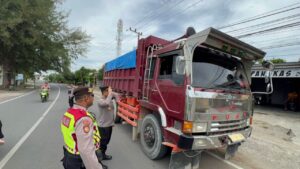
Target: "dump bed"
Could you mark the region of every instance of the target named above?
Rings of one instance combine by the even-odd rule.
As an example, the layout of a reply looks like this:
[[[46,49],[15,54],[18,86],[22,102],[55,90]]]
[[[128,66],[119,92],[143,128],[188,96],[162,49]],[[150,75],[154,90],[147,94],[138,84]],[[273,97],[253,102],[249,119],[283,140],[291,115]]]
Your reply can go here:
[[[147,37],[138,41],[138,48],[123,55],[105,64],[103,83],[105,85],[111,86],[115,91],[129,95],[131,95],[140,99],[143,86],[143,77],[145,68],[146,60],[146,56],[147,48],[152,45],[163,45],[171,42],[152,36]]]

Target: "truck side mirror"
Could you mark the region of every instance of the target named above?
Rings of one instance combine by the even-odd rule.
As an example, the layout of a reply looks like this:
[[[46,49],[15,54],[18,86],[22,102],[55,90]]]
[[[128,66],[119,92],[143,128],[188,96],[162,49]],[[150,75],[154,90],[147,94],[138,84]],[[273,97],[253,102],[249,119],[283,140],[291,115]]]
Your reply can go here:
[[[273,93],[273,85],[271,73],[274,68],[274,67],[273,63],[272,63],[268,61],[263,61],[262,65],[265,70],[266,68],[265,77],[265,83],[267,83],[266,90],[265,92],[251,92],[254,94],[269,94]]]
[[[271,74],[270,76],[270,71],[268,69],[265,74],[265,83],[269,83],[270,82]]]
[[[177,56],[176,59],[176,73],[180,75],[184,75],[185,73],[185,61],[184,56]]]
[[[267,70],[273,70],[274,68],[274,64],[272,62],[268,61],[263,61],[262,63],[262,67]]]
[[[266,91],[267,93],[271,92],[271,85],[272,84],[268,83],[266,89]]]

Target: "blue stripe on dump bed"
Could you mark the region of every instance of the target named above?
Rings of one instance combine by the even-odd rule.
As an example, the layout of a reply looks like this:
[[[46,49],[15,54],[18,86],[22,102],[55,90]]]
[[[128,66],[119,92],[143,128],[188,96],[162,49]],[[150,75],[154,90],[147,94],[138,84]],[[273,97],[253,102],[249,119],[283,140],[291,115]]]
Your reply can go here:
[[[136,66],[136,50],[131,51],[111,61],[106,63],[105,66],[105,72],[114,70],[119,69],[124,69],[135,68]]]

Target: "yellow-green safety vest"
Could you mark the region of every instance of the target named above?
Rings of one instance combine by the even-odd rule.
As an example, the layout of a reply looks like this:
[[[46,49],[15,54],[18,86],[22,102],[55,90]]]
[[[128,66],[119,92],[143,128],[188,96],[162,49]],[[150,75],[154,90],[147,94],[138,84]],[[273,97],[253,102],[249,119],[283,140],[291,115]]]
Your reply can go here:
[[[96,149],[99,149],[100,147],[100,133],[98,129],[96,119],[88,112],[83,111],[85,110],[70,108],[64,115],[62,119],[61,126],[61,131],[63,136],[64,142],[65,143],[64,146],[68,152],[72,154],[79,155],[79,152],[77,146],[77,138],[75,132],[75,128],[76,122],[82,118],[83,117],[87,117],[87,116],[91,118],[93,122],[94,126],[93,130],[93,134],[94,142]]]

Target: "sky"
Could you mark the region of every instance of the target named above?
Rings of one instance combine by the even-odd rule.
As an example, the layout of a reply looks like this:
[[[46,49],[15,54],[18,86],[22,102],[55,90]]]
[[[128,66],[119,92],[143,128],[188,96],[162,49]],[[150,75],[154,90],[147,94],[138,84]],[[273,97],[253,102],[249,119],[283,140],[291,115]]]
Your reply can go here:
[[[288,61],[299,61],[300,57],[300,31],[299,27],[300,19],[300,7],[300,0],[221,0],[119,0],[65,0],[59,7],[59,9],[69,13],[68,25],[71,27],[79,27],[92,37],[86,55],[79,58],[71,65],[71,70],[76,70],[83,66],[94,69],[98,69],[107,62],[117,57],[116,47],[117,27],[118,20],[122,19],[123,23],[122,44],[121,54],[126,53],[134,49],[137,43],[137,34],[127,30],[131,27],[142,33],[142,38],[152,35],[169,40],[175,39],[183,35],[187,27],[192,26],[198,32],[209,27],[214,27],[233,36],[239,36],[268,29],[285,25],[294,26],[271,32],[262,34],[256,34],[239,39],[267,52],[266,59],[278,58],[282,58]],[[253,17],[262,17],[261,19],[257,19],[252,21],[220,29],[223,26],[229,25]],[[266,17],[262,16],[278,12],[287,9],[291,9],[284,12]]]

